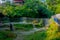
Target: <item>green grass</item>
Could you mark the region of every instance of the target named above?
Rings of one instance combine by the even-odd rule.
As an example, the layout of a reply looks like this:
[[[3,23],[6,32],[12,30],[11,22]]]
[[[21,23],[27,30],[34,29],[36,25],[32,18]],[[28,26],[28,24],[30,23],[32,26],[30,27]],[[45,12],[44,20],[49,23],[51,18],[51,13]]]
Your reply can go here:
[[[27,30],[25,31],[33,29],[33,25],[31,24],[14,24],[14,26],[16,29],[17,30]],[[37,25],[34,26],[37,28],[41,28],[43,26]]]
[[[28,36],[25,37],[24,40],[45,40],[46,36],[46,35],[45,31],[41,31],[43,32],[37,32]]]
[[[33,27],[33,25],[31,24],[26,25],[28,24],[14,24],[14,26],[16,29],[17,30],[31,30]]]

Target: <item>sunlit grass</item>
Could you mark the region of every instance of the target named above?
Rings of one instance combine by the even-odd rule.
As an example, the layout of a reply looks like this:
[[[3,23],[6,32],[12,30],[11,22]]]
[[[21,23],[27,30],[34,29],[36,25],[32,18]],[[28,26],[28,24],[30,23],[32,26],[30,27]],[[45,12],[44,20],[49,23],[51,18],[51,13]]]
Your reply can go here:
[[[46,32],[47,35],[46,40],[55,40],[60,39],[60,34],[59,36],[60,33],[58,29],[59,28],[58,23],[57,25],[55,21],[51,19],[50,22],[51,20],[48,30]]]
[[[44,40],[46,37],[46,33],[45,32],[47,31],[43,31],[41,32],[37,32],[28,36],[26,36],[24,40]]]
[[[14,26],[16,29],[17,30],[27,30],[25,31],[30,30],[33,28],[33,25],[31,24],[14,24]]]

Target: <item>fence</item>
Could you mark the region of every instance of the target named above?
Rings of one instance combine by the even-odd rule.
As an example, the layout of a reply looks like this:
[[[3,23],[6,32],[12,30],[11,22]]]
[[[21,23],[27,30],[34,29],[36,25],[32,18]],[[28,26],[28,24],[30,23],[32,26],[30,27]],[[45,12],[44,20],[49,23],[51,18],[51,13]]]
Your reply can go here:
[[[9,18],[2,18],[2,23],[0,23],[0,27],[4,25],[9,25],[10,27],[10,24],[14,25],[15,24],[32,24],[33,26],[39,24],[45,26],[49,24],[48,20],[50,19],[46,18],[32,18],[22,17],[20,18],[16,18],[12,19],[12,22],[10,22]],[[11,27],[15,28],[13,26]]]

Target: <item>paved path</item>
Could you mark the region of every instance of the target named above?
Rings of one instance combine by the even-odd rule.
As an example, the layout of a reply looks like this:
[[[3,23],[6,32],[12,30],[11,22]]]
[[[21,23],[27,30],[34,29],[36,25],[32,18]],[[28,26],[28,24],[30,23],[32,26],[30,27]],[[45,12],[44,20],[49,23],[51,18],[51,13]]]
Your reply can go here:
[[[46,28],[44,27],[42,28],[33,28],[32,30],[28,31],[22,31],[24,32],[20,31],[15,31],[13,32],[17,34],[17,35],[16,39],[13,40],[24,40],[24,36],[28,35],[33,34],[38,31],[46,30]],[[12,25],[13,24],[32,24],[33,26],[33,23],[29,23],[21,22],[11,22]],[[9,25],[10,23],[4,23],[1,25]]]
[[[33,30],[27,31],[21,32],[23,31],[15,31],[15,32],[17,35],[16,39],[13,40],[24,40],[24,36],[31,35],[29,34],[34,34],[35,32],[40,31],[46,30],[46,28],[44,27],[42,28],[34,28]]]
[[[19,33],[24,35],[28,35],[38,31],[46,30],[46,28],[44,27],[42,28],[33,28],[32,30],[28,31],[19,31],[21,32],[17,31],[14,33]]]

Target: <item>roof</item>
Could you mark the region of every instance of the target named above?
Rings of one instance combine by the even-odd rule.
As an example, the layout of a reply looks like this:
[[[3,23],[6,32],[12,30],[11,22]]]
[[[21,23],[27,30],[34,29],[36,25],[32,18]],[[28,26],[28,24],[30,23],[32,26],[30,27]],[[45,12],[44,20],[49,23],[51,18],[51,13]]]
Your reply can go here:
[[[22,2],[24,0],[13,0],[17,2]]]

